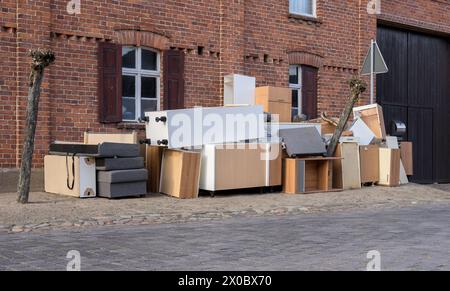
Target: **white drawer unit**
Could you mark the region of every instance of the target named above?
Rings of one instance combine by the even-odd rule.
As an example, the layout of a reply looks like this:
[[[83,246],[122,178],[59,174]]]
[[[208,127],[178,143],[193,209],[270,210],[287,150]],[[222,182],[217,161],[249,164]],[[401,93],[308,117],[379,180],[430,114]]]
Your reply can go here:
[[[193,147],[200,147],[206,144],[228,143],[259,139],[265,137],[263,106],[240,106],[238,107],[209,107],[177,110],[173,110],[158,112],[146,112],[146,134],[148,141],[151,145],[166,146],[173,149]]]
[[[89,198],[96,197],[97,190],[96,187],[96,164],[95,159],[91,157],[65,156],[50,155],[44,157],[45,187],[45,191],[49,193],[57,194],[81,198]]]
[[[232,74],[234,75],[228,75],[224,77],[224,105],[255,105],[256,79],[255,77],[251,77],[242,75]]]
[[[204,145],[202,153],[202,162],[200,182],[200,189],[213,192],[216,191],[252,188],[274,186],[278,186],[282,184],[282,156],[281,145],[278,143],[264,143],[238,144],[216,145]]]

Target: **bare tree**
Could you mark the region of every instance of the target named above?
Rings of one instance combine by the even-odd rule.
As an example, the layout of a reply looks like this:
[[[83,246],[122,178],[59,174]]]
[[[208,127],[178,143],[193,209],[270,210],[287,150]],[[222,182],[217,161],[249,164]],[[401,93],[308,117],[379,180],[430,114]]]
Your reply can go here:
[[[366,91],[367,87],[366,82],[356,77],[349,81],[350,89],[350,97],[346,106],[340,118],[339,122],[332,138],[328,147],[327,155],[330,157],[334,156],[337,146],[347,123],[353,110],[354,105],[359,101],[360,95]]]
[[[24,204],[28,203],[29,197],[30,185],[32,162],[32,158],[34,150],[34,145],[39,103],[42,82],[43,80],[45,67],[47,67],[55,61],[55,54],[50,50],[45,50],[39,49],[37,50],[31,50],[30,55],[32,59],[30,78],[27,109],[26,134],[23,149],[18,187],[18,202]]]

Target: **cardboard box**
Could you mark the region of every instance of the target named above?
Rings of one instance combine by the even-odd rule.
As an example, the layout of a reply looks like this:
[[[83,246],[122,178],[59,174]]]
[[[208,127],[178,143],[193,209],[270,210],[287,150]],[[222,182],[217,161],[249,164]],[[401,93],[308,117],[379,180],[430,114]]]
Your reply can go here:
[[[336,151],[335,156],[342,159],[333,163],[334,177],[334,187],[341,188],[345,190],[350,189],[361,189],[361,175],[360,164],[359,147],[358,143],[350,143],[345,142],[338,145]]]
[[[400,143],[401,155],[401,159],[403,163],[405,170],[407,176],[411,176],[414,175],[413,156],[413,146],[412,142],[402,142]]]
[[[45,191],[49,193],[64,195],[81,198],[87,198],[96,197],[97,192],[96,185],[96,166],[95,159],[90,157],[57,156],[51,155],[44,157],[44,171]]]
[[[399,186],[400,182],[400,154],[401,156],[400,150],[396,149],[380,148],[379,153],[379,158],[380,176],[379,180],[378,185],[393,187]]]
[[[292,90],[288,88],[271,87],[267,86],[265,87],[260,87],[256,88],[256,95],[255,93],[256,104],[263,105],[265,112],[269,112],[272,114],[279,114],[279,122],[292,122]]]
[[[380,149],[378,145],[369,145],[367,146],[360,146],[360,157],[361,183],[377,183],[379,180],[380,171],[379,166],[379,151]]]
[[[317,158],[296,159],[290,158],[284,160],[283,183],[283,192],[290,194],[305,194],[321,192],[338,191],[343,189],[337,189],[333,187],[333,162],[340,158],[325,158],[319,157]]]
[[[355,119],[361,118],[364,122],[370,129],[375,135],[377,139],[386,139],[386,133],[384,117],[382,107],[377,104],[367,105],[368,106],[357,107],[353,109]]]
[[[198,198],[201,161],[201,153],[188,151],[172,150],[168,149],[164,151],[163,156],[161,170],[161,175],[160,192],[167,195],[183,199],[187,199]]]

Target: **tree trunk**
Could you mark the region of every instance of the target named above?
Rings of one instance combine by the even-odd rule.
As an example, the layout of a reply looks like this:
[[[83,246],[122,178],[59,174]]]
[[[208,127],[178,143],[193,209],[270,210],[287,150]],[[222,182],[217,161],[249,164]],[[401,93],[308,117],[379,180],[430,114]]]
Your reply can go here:
[[[18,202],[23,204],[28,203],[29,197],[30,184],[32,164],[32,160],[34,149],[35,134],[36,130],[40,95],[41,91],[41,87],[44,75],[44,69],[52,63],[55,58],[52,51],[37,50],[29,52],[32,58],[32,64],[30,78],[30,86],[28,96],[26,130],[25,140],[23,145],[23,149],[18,187]]]
[[[43,72],[32,72],[33,86],[29,90],[27,110],[27,120],[25,141],[23,145],[23,149],[20,172],[18,188],[19,196],[19,203],[27,203],[29,194],[32,163],[32,158],[34,150],[34,144],[38,113],[38,109],[40,96],[40,88],[43,78]]]
[[[338,125],[328,147],[327,156],[329,157],[333,157],[335,153],[338,144],[347,123],[353,110],[354,105],[358,102],[361,94],[365,91],[367,87],[366,83],[362,80],[355,78],[350,81],[350,98],[340,118]]]

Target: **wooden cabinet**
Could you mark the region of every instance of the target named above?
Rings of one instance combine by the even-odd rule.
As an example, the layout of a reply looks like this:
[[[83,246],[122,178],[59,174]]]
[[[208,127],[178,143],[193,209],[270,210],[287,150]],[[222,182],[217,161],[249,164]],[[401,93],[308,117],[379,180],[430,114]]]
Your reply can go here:
[[[288,194],[304,194],[320,192],[338,191],[342,189],[333,188],[333,163],[340,159],[338,158],[325,158],[320,157],[316,158],[297,159],[289,158],[284,160],[283,183],[283,191]]]
[[[388,186],[392,187],[399,186],[400,182],[400,150],[396,149],[380,148],[379,155],[379,161],[380,178],[378,184],[384,186]]]
[[[368,146],[360,146],[360,155],[361,183],[377,183],[379,180],[380,171],[379,168],[379,145],[370,145]]]
[[[64,195],[81,198],[87,198],[96,197],[97,193],[96,184],[96,163],[94,158],[86,157],[58,156],[54,155],[50,155],[44,157],[44,171],[45,191],[49,193]]]
[[[247,144],[237,144],[215,145],[205,145],[203,149],[202,158],[202,166],[200,184],[200,189],[208,191],[217,191],[271,186],[276,186],[281,185],[282,160],[281,159],[282,153],[280,144],[276,143],[257,143]]]
[[[170,150],[168,149],[164,151],[162,160],[161,173],[160,192],[171,196],[183,199],[190,199],[198,197],[199,189],[199,184],[201,161],[201,152],[195,152],[176,150]]]
[[[257,87],[256,90],[256,99],[255,97],[256,104],[263,105],[264,107],[264,111],[273,114],[278,114],[280,119],[279,122],[292,122],[292,93],[291,89],[287,88],[269,87]]]

